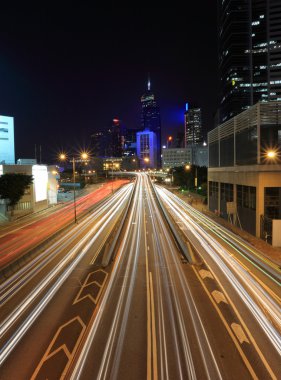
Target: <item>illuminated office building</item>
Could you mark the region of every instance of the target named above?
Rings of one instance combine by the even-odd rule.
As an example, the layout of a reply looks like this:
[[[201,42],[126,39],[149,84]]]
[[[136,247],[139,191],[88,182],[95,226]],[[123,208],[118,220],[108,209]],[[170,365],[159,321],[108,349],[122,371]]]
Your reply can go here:
[[[146,93],[141,97],[141,126],[143,130],[148,130],[154,132],[156,136],[156,153],[157,161],[155,164],[159,169],[161,166],[161,126],[160,111],[158,106],[155,100],[155,97],[150,88],[151,87],[150,80],[148,80]]]
[[[189,108],[189,106],[187,102],[186,104],[186,110],[184,115],[185,133],[185,147],[192,146],[200,144],[202,144],[203,140],[202,122],[201,109],[197,107],[198,108]]]
[[[146,130],[141,132],[137,132],[137,155],[140,161],[140,167],[143,168],[156,168],[157,164],[157,138],[156,133],[153,132],[148,130]]]
[[[95,157],[122,157],[124,152],[125,144],[126,132],[126,128],[122,125],[120,120],[118,118],[114,118],[111,122],[111,125],[106,130],[97,132],[91,135],[91,145],[92,155]]]
[[[219,25],[218,29],[219,51],[220,88],[219,109],[219,122],[224,122],[260,101],[281,101],[281,0],[218,0],[218,15]]]

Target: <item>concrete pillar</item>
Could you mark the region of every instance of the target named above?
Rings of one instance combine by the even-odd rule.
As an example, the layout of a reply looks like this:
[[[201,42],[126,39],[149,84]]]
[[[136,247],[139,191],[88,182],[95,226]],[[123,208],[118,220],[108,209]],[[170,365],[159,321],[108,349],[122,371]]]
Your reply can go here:
[[[259,237],[260,237],[260,219],[261,215],[264,215],[264,184],[262,180],[260,173],[258,176],[257,174],[256,187],[256,236]]]

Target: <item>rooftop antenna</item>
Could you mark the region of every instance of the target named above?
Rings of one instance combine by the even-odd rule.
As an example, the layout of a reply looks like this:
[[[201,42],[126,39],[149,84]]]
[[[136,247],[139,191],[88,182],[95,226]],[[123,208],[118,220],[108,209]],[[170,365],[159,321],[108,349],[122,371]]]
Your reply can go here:
[[[150,78],[150,73],[148,73],[148,79],[147,86],[149,92],[150,90],[151,85]]]
[[[39,163],[41,164],[42,153],[41,155],[42,152],[41,151],[41,144],[39,147]]]
[[[37,154],[36,143],[35,146],[35,159],[37,162]]]

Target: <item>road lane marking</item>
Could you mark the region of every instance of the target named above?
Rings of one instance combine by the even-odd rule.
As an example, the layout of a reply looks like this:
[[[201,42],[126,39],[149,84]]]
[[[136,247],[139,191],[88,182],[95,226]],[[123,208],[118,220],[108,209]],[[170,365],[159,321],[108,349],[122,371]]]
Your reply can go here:
[[[51,358],[58,353],[58,352],[63,351],[66,356],[68,360],[68,362],[65,367],[63,373],[65,373],[71,362],[71,360],[78,346],[85,331],[86,327],[82,320],[79,316],[77,316],[71,320],[60,326],[49,345],[46,351],[35,370],[31,378],[31,380],[35,380],[40,371],[40,370],[46,361]],[[60,334],[63,329],[66,328],[77,321],[81,326],[81,330],[74,346],[71,351],[67,348],[66,344],[63,344],[57,348],[53,351],[52,352],[52,347],[54,346],[56,341]],[[63,377],[62,375],[61,378]]]
[[[199,280],[201,284],[207,295],[211,301],[221,320],[229,334],[237,349],[242,359],[251,375],[253,379],[258,380],[258,378],[254,371],[254,370],[251,365],[241,347],[236,337],[227,322],[218,306],[215,302],[214,300],[209,293],[209,292],[206,286],[198,274],[195,268],[192,265],[192,268],[195,274]]]
[[[202,269],[198,271],[200,272],[199,273],[202,278],[203,279],[208,278],[212,279],[214,278],[210,271],[203,269]]]
[[[241,344],[245,342],[250,344],[249,340],[247,338],[245,333],[240,325],[236,323],[232,323],[231,326],[231,327],[240,343]]]
[[[97,257],[101,251],[101,250],[105,244],[107,240],[113,229],[114,228],[110,229],[108,233],[107,233],[105,237],[96,251],[94,257],[91,259],[90,263],[92,266],[95,262]]]
[[[150,248],[147,244],[147,236],[148,232],[146,228],[146,224],[144,222],[144,226],[145,234],[144,233],[145,241],[145,251],[146,273],[147,297],[147,380],[158,380],[157,353],[156,330],[155,313],[155,307],[154,300],[153,285],[152,274],[149,270],[148,259],[148,252]]]
[[[154,300],[153,285],[152,274],[153,273],[149,272],[150,286],[151,306],[152,326],[152,338],[153,358],[153,379],[156,380],[158,379],[158,375],[157,358],[157,351],[156,336],[156,332],[155,313],[155,307]]]
[[[86,279],[80,289],[78,293],[73,302],[73,305],[87,298],[89,298],[96,305],[100,296],[105,283],[108,276],[107,272],[101,269],[98,270],[93,272],[89,273]],[[96,286],[100,289],[99,290],[96,297],[94,297],[90,294],[88,292],[85,296],[80,297],[81,294],[85,288],[91,286],[89,285]],[[101,284],[99,282],[95,280],[88,282],[91,276],[97,273],[102,273],[104,274],[104,278]]]
[[[151,380],[152,375],[151,362],[151,313],[150,304],[151,306],[150,297],[149,275],[148,273],[148,265],[147,244],[147,240],[146,235],[149,231],[146,231],[146,224],[144,222],[144,229],[146,232],[145,236],[145,251],[146,271],[146,278],[147,298],[147,380]]]
[[[271,377],[271,379],[277,380],[277,378],[271,368],[265,357],[259,347],[251,333],[241,316],[238,310],[233,302],[226,292],[225,291],[225,295],[228,301],[228,302],[234,311],[235,314],[239,320],[242,326],[246,332],[248,337],[249,337],[251,344],[253,345],[261,360]],[[214,278],[217,283],[222,290],[223,286],[219,279],[214,273],[215,272],[211,271]],[[192,267],[194,271],[196,270]],[[199,277],[196,272],[197,277]],[[205,289],[205,285],[203,283],[204,287]],[[200,278],[200,282],[202,282],[201,280]],[[206,290],[207,292],[207,287]]]
[[[221,302],[228,304],[227,299],[226,301],[225,295],[221,292],[217,290],[215,290],[211,293],[213,297],[218,304]]]

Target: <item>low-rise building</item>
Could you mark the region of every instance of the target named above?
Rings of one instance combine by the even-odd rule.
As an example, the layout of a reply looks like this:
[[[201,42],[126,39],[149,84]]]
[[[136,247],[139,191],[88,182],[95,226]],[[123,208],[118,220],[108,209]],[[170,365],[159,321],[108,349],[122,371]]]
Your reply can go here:
[[[162,168],[165,169],[183,166],[187,164],[190,164],[198,166],[208,166],[208,150],[207,146],[201,145],[195,145],[197,146],[192,146],[185,148],[164,148],[162,151]]]
[[[7,173],[14,173],[32,175],[33,177],[33,184],[26,190],[24,195],[21,199],[15,206],[13,209],[14,216],[18,216],[40,211],[46,208],[50,205],[57,203],[57,171],[55,166],[37,165],[0,165],[0,176]],[[0,209],[0,213],[6,217],[10,217],[10,209],[5,200],[1,200]]]
[[[260,102],[214,129],[208,133],[209,158],[208,181],[208,199],[209,209],[216,212],[225,219],[229,219],[237,223],[243,229],[258,237],[261,237],[276,246],[281,246],[281,119],[281,102]],[[279,233],[274,232],[279,230]]]

